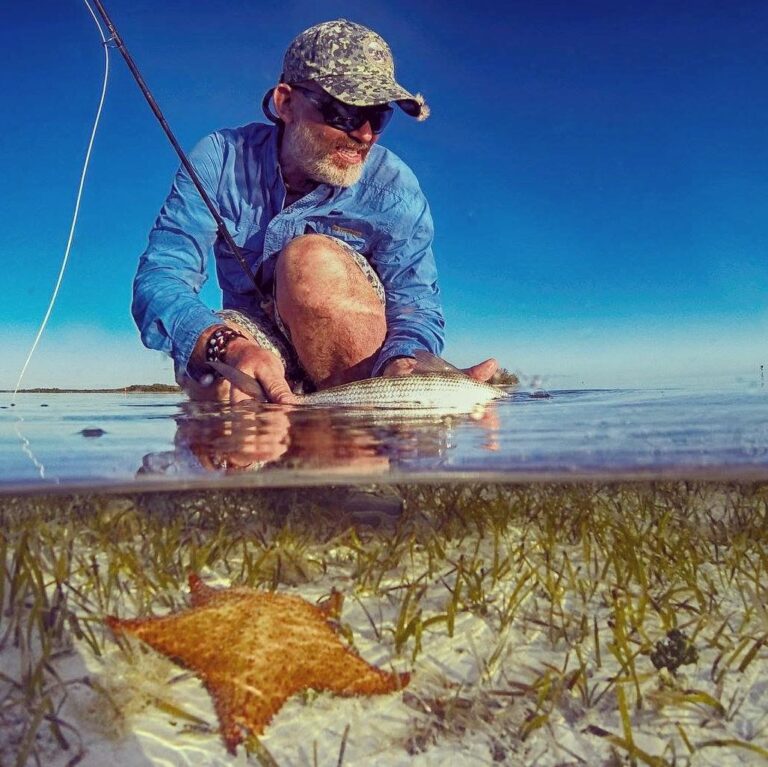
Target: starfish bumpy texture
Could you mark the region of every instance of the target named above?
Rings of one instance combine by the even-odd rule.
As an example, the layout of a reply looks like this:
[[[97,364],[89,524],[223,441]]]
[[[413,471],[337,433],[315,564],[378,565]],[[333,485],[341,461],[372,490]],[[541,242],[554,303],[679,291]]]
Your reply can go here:
[[[396,691],[409,684],[409,673],[389,673],[367,663],[343,643],[332,626],[341,609],[342,595],[336,592],[322,604],[315,606],[300,597],[239,587],[220,589],[209,587],[195,574],[190,574],[191,607],[165,616],[122,620],[109,615],[105,621],[116,634],[124,632],[134,635],[199,676],[213,699],[223,739],[230,754],[243,741],[244,730],[258,736],[289,697],[304,690],[330,691],[343,696],[380,694]]]

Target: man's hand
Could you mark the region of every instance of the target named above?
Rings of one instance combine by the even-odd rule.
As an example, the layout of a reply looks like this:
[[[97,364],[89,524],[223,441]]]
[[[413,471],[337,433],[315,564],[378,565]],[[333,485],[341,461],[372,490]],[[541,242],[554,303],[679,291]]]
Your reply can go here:
[[[295,404],[297,399],[289,387],[281,360],[274,354],[260,347],[249,338],[240,337],[230,340],[226,348],[226,363],[257,379],[268,401],[283,404]],[[252,399],[252,396],[233,385],[226,379],[219,377],[209,386],[203,386],[187,376],[183,382],[184,389],[191,399],[199,401],[211,401],[228,402],[232,404]],[[195,368],[204,368],[207,343],[216,325],[201,335],[195,347],[192,357]]]
[[[472,378],[478,381],[483,382],[488,381],[498,369],[498,363],[494,358],[490,358],[482,362],[467,368],[463,369],[463,371]]]
[[[297,400],[286,379],[283,364],[277,356],[269,351],[244,338],[236,338],[227,345],[226,360],[228,364],[250,375],[260,383],[269,402],[283,404],[295,404]],[[219,399],[229,400],[232,404],[253,398],[225,380],[218,385],[226,384],[227,392],[222,391],[225,396]]]
[[[382,373],[383,377],[390,377],[408,375],[412,374],[417,366],[417,362],[415,358],[407,357],[400,357],[392,360],[386,365]],[[494,358],[490,358],[482,362],[467,368],[462,371],[475,380],[483,382],[491,378],[498,368],[498,363]]]

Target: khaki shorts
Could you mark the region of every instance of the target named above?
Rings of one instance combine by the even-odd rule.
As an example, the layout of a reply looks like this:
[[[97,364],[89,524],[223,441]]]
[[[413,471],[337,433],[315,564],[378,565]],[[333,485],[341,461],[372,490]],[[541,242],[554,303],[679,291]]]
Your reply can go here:
[[[313,386],[308,376],[299,363],[291,341],[290,332],[283,322],[277,310],[274,285],[272,296],[264,302],[260,316],[251,315],[237,310],[225,309],[215,313],[225,322],[235,325],[254,340],[259,346],[270,351],[279,357],[284,366],[288,382],[296,393],[313,390]],[[366,258],[342,240],[325,235],[315,235],[326,237],[345,251],[361,270],[384,306],[386,300],[383,286],[378,276]]]

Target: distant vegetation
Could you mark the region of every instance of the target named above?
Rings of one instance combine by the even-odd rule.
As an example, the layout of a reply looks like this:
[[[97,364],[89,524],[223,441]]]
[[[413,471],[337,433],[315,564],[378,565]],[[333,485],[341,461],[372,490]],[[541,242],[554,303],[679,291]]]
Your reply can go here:
[[[181,391],[180,386],[158,383],[145,385],[137,384],[115,388],[77,388],[45,388],[47,387],[24,389],[18,391],[21,393],[37,393],[46,394],[69,393],[177,393]],[[11,391],[9,390],[2,390],[5,392]]]

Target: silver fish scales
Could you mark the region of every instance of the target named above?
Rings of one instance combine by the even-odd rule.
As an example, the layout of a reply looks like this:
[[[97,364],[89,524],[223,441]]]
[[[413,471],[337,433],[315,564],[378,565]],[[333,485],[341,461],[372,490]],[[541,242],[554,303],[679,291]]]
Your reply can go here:
[[[503,391],[491,385],[479,382],[465,375],[433,373],[415,373],[408,376],[371,378],[323,390],[300,397],[300,404],[312,406],[337,406],[406,409],[434,409],[463,410],[481,406],[493,400],[506,396]]]

